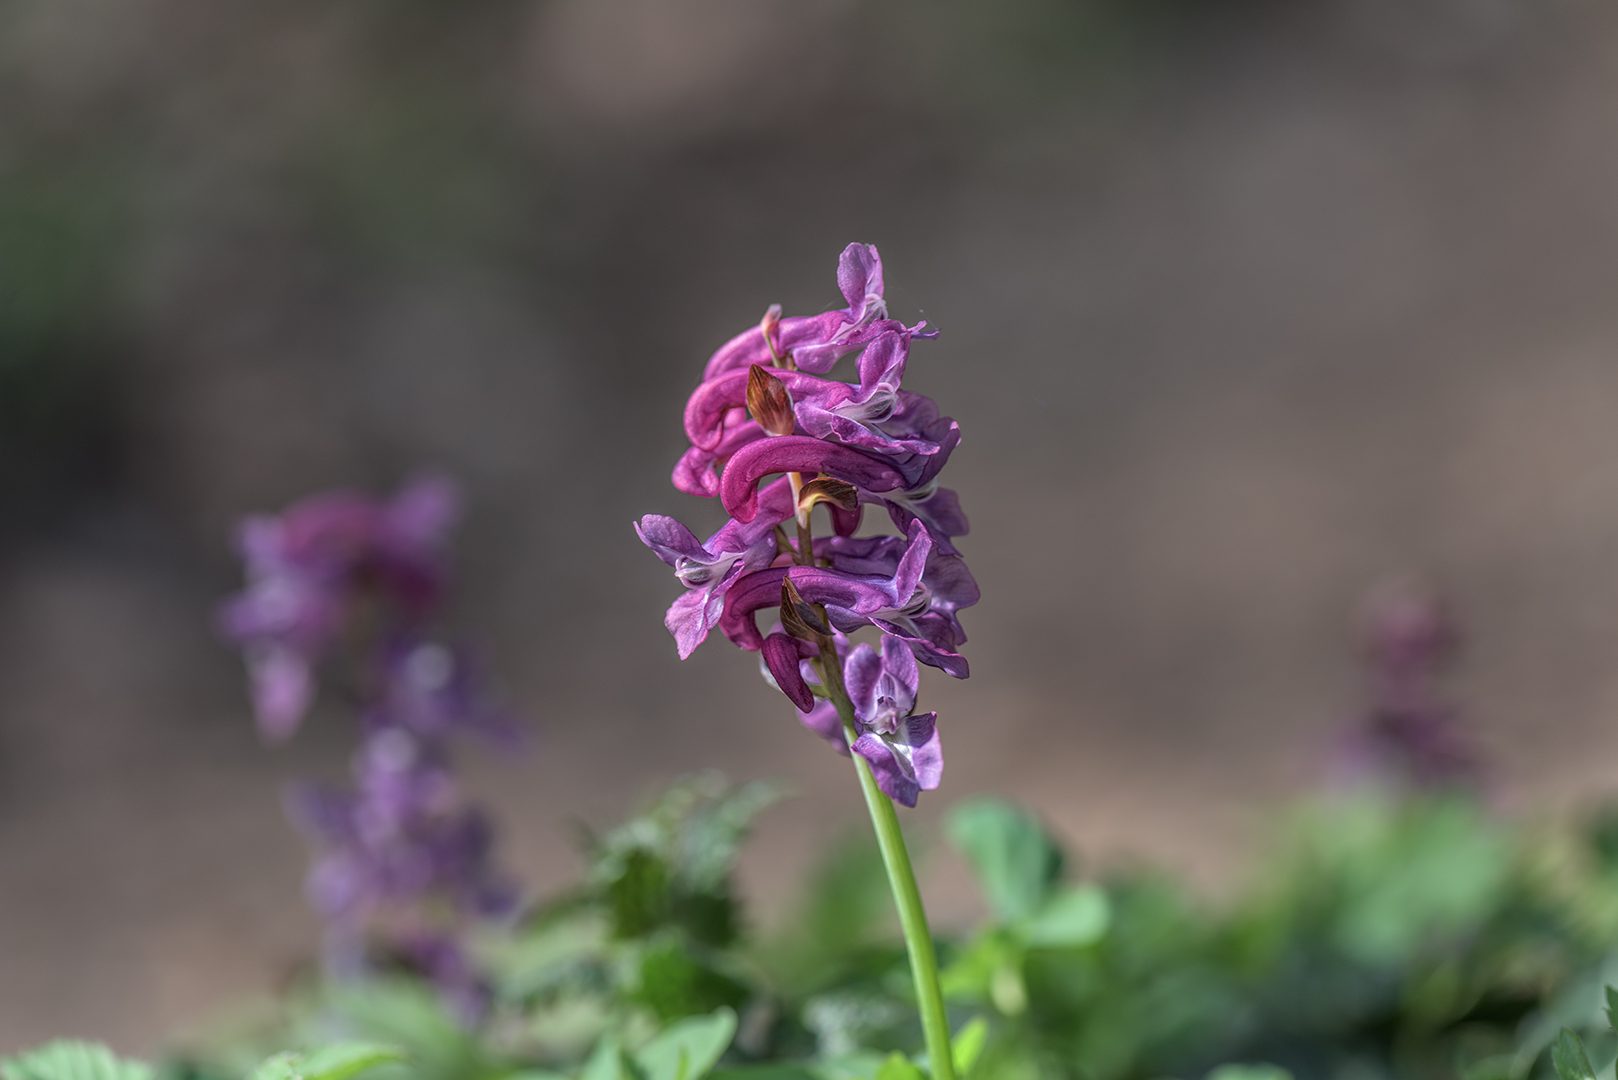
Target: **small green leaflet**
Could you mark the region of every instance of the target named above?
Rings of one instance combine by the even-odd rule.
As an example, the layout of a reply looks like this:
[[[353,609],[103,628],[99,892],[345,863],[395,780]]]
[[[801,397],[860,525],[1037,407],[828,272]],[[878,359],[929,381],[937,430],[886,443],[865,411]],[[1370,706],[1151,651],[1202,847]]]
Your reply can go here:
[[[1205,1080],[1292,1080],[1291,1074],[1286,1070],[1270,1064],[1233,1064],[1221,1065],[1208,1073]]]
[[[147,1064],[117,1058],[104,1044],[72,1040],[56,1040],[21,1054],[0,1060],[0,1077],[4,1080],[151,1080],[153,1070]]]
[[[722,1007],[708,1016],[680,1020],[664,1030],[635,1055],[636,1062],[649,1080],[696,1080],[707,1075],[730,1045],[736,1031],[737,1019],[733,1009]]]
[[[336,1044],[307,1052],[290,1052],[278,1054],[262,1062],[250,1080],[347,1080],[379,1066],[404,1061],[404,1055],[396,1049],[375,1044],[355,1042]]]
[[[981,1016],[966,1024],[953,1038],[951,1055],[955,1072],[962,1076],[968,1075],[981,1053],[987,1040],[988,1028],[987,1021]]]
[[[926,1080],[926,1074],[916,1065],[899,1053],[893,1052],[886,1060],[876,1075],[875,1080]]]
[[[1104,891],[1092,884],[1065,890],[1055,896],[1027,922],[1025,933],[1028,945],[1047,947],[1080,947],[1093,944],[1105,935],[1111,919],[1110,904]]]
[[[1577,1035],[1568,1028],[1563,1028],[1552,1050],[1552,1059],[1555,1069],[1561,1080],[1595,1080],[1594,1071],[1587,1057],[1581,1041]]]
[[[1048,898],[1062,871],[1063,855],[1036,819],[1010,802],[982,796],[955,804],[945,818],[945,831],[952,844],[968,859],[995,916],[1005,924],[1032,916]]]

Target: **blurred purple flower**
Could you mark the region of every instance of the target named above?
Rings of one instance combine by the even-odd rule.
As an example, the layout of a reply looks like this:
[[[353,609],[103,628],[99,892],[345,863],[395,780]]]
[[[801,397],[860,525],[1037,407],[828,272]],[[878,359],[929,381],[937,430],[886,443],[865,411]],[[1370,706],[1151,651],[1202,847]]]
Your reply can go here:
[[[382,646],[380,679],[381,688],[363,717],[367,730],[380,731],[397,726],[425,739],[440,740],[455,734],[477,735],[493,743],[511,746],[519,742],[519,725],[513,714],[491,695],[479,663],[464,649],[455,649],[413,634],[403,634]]]
[[[440,477],[426,477],[407,485],[390,501],[342,491],[304,499],[277,516],[258,515],[242,523],[238,543],[247,571],[247,588],[225,602],[218,619],[222,633],[245,649],[260,729],[271,739],[286,738],[297,728],[312,699],[314,667],[332,646],[359,599],[370,596],[408,621],[423,619],[437,607],[446,583],[445,540],[458,515],[458,497],[452,484]]]
[[[1475,784],[1482,779],[1481,761],[1460,721],[1458,708],[1440,691],[1439,675],[1458,647],[1458,633],[1438,597],[1429,590],[1409,582],[1389,582],[1372,593],[1364,604],[1360,630],[1367,662],[1368,690],[1366,704],[1357,722],[1345,734],[1335,754],[1334,771],[1341,776],[1395,778],[1419,788]]]
[[[460,513],[456,488],[444,478],[426,477],[406,485],[390,499],[339,491],[302,500],[278,515],[251,518],[239,534],[248,586],[221,609],[221,629],[246,653],[260,728],[274,739],[290,736],[311,704],[317,666],[343,638],[352,649],[352,688],[365,737],[354,761],[352,790],[297,787],[287,795],[287,813],[318,849],[307,882],[309,899],[327,922],[326,959],[334,975],[367,971],[379,946],[436,983],[449,1006],[470,1022],[487,996],[455,939],[469,919],[508,912],[517,897],[512,884],[494,868],[491,827],[483,814],[460,801],[449,767],[448,740],[468,733],[510,744],[518,733],[513,717],[489,692],[473,657],[426,637],[425,625],[441,606],[447,584],[447,537]]]

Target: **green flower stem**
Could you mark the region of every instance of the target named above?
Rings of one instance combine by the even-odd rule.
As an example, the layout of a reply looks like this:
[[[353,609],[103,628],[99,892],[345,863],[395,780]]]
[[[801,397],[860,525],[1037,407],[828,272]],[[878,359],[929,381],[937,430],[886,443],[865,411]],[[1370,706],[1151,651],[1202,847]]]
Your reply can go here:
[[[939,980],[936,952],[917,883],[892,800],[879,788],[869,765],[859,754],[851,754],[873,823],[897,907],[911,964],[927,1052],[933,1080],[955,1080],[949,1027]],[[855,716],[836,662],[820,664],[828,695],[836,708],[850,744],[856,737]]]

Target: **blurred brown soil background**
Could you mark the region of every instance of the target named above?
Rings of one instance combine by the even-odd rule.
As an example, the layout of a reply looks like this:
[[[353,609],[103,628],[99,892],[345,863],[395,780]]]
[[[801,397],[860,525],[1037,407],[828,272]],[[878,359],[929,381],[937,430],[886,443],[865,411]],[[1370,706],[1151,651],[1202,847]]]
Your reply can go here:
[[[948,473],[975,525],[964,546],[985,597],[968,615],[970,682],[930,674],[923,692],[944,723],[948,780],[916,818],[922,831],[952,798],[993,789],[1032,803],[1093,860],[1129,853],[1217,883],[1262,836],[1265,810],[1308,784],[1358,691],[1347,616],[1364,589],[1389,572],[1426,573],[1454,603],[1469,643],[1453,684],[1514,805],[1557,806],[1613,789],[1618,757],[1618,12],[1590,0],[1012,0],[474,0],[324,5],[301,0],[9,0],[0,24],[0,1052],[63,1033],[142,1052],[280,984],[313,954],[317,930],[299,895],[306,853],[278,808],[286,778],[342,775],[351,733],[340,715],[318,714],[289,746],[266,750],[251,731],[239,661],[210,634],[213,604],[238,581],[227,540],[235,518],[337,484],[389,487],[421,465],[450,469],[468,489],[455,626],[478,642],[537,734],[523,759],[467,758],[467,788],[497,808],[510,864],[539,892],[574,874],[573,821],[610,822],[655,785],[696,768],[787,779],[799,797],[766,816],[743,868],[748,892],[778,918],[804,865],[862,815],[850,776],[757,676],[755,660],[715,641],[682,666],[659,620],[676,584],[628,528],[643,511],[678,513],[703,534],[719,517],[665,482],[681,446],[680,407],[710,350],[778,300],[797,313],[832,305],[836,254],[856,238],[881,246],[893,312],[944,331],[915,350],[906,384],[936,397],[966,433]],[[935,857],[930,889],[946,922],[975,911],[958,867]]]

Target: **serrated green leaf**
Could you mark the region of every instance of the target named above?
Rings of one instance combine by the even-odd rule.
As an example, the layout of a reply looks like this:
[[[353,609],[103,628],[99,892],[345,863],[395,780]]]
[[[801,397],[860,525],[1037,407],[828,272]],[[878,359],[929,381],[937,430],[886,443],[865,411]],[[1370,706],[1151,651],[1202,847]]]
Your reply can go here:
[[[663,1031],[635,1055],[635,1062],[650,1080],[696,1080],[707,1075],[732,1042],[737,1026],[736,1012],[727,1007],[722,1007],[708,1016],[690,1018],[677,1022]]]
[[[971,864],[993,913],[1004,923],[1031,917],[1045,902],[1061,873],[1063,858],[1059,848],[1035,819],[1011,803],[988,797],[964,801],[951,808],[945,820],[946,834]]]
[[[1104,891],[1092,884],[1063,891],[1046,903],[1026,924],[1025,939],[1030,945],[1048,947],[1080,947],[1092,944],[1104,937],[1110,923],[1111,913],[1109,901]]]
[[[0,1061],[0,1077],[4,1080],[150,1080],[154,1071],[145,1063],[117,1058],[104,1044],[75,1040],[55,1040],[32,1050]]]
[[[1595,1074],[1586,1054],[1581,1040],[1571,1029],[1563,1028],[1552,1050],[1552,1060],[1556,1071],[1561,1080],[1595,1080]]]
[[[951,1056],[956,1073],[963,1076],[969,1073],[972,1067],[980,1056],[986,1042],[988,1031],[987,1021],[981,1016],[967,1023],[952,1039]]]
[[[926,1080],[926,1074],[916,1065],[901,1054],[894,1052],[886,1059],[876,1075],[875,1080]]]

